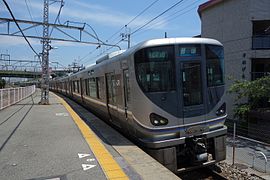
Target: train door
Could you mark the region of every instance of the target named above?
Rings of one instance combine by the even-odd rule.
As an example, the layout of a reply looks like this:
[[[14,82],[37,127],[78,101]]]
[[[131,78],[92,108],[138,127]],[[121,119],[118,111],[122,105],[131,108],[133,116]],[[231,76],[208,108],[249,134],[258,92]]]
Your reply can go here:
[[[131,108],[131,104],[130,99],[131,101],[130,92],[130,82],[129,71],[128,69],[124,69],[123,72],[123,81],[124,99],[124,104],[125,116],[125,120],[124,125],[125,123],[126,129],[125,127],[126,132],[132,135],[136,134],[135,133],[132,124],[132,117]]]
[[[129,73],[128,69],[124,69],[126,70],[123,70],[123,74],[124,86],[124,100],[125,116],[126,120],[128,120],[129,102],[130,104],[129,100],[130,102],[130,90],[129,77]]]
[[[83,97],[84,91],[84,86],[82,78],[80,78],[80,90],[81,100],[84,101]]]
[[[68,88],[67,85],[68,87],[67,83],[69,82],[65,81],[65,93],[67,96],[68,92]]]
[[[183,123],[186,124],[200,122],[205,119],[205,108],[203,98],[203,93],[202,72],[202,66],[201,61],[193,60],[189,61],[183,61],[180,63],[182,79],[182,98],[183,104],[182,102],[183,118]]]
[[[106,76],[106,84],[107,100],[106,105],[107,103],[107,108],[110,119],[110,121],[114,124],[119,127],[121,127],[119,122],[117,121],[118,117],[118,109],[116,101],[116,81],[114,73],[107,73]]]
[[[70,93],[71,97],[73,97],[74,89],[74,81],[72,80],[70,80]]]
[[[73,95],[72,92],[72,80],[69,79],[68,82],[69,80],[69,95],[72,96]]]

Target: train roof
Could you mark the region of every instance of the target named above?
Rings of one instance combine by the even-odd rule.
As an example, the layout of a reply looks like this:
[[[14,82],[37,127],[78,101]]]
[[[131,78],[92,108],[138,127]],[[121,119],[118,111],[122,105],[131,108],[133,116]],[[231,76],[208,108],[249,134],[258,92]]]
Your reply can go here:
[[[148,40],[141,42],[127,50],[122,50],[106,54],[106,55],[100,57],[96,60],[96,64],[93,64],[93,66],[88,67],[85,69],[81,71],[74,74],[71,74],[70,76],[62,78],[63,79],[74,76],[89,70],[98,65],[102,64],[102,62],[107,61],[114,58],[115,57],[123,55],[129,55],[143,48],[149,47],[166,45],[181,44],[207,44],[223,46],[220,42],[214,39],[206,38],[195,38],[188,37],[184,38],[168,38],[156,39]]]
[[[182,38],[167,38],[157,39],[147,40],[140,43],[127,50],[125,53],[129,53],[132,51],[136,51],[139,49],[148,47],[165,45],[182,44],[209,44],[223,46],[220,42],[214,39],[206,38],[197,38],[186,37]]]

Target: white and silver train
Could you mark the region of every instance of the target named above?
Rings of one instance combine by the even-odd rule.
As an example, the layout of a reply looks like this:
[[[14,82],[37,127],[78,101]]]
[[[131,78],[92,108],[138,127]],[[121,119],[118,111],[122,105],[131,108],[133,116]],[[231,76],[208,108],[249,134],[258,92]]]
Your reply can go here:
[[[145,41],[125,51],[120,51],[105,55],[97,60],[96,64],[84,70],[64,78],[52,80],[50,84],[50,89],[63,94],[79,102],[103,119],[118,128],[122,133],[127,135],[137,142],[143,149],[162,164],[175,173],[193,168],[210,165],[225,159],[226,155],[226,148],[225,144],[227,128],[224,124],[226,117],[226,104],[224,100],[224,61],[222,44],[215,40],[203,38],[165,38]]]

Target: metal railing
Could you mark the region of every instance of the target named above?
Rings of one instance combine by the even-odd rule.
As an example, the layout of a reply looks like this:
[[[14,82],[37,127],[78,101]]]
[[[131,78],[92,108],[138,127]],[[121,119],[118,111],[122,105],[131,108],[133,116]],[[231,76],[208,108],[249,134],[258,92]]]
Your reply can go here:
[[[270,35],[254,35],[252,38],[252,49],[270,49]]]
[[[36,90],[35,85],[31,85],[33,86],[22,87],[14,88],[0,89],[0,110],[1,110],[20,101],[25,98],[33,94],[35,91]]]
[[[259,151],[255,151],[253,155],[253,158],[252,167],[255,168],[255,159],[261,157],[263,157],[264,163],[264,171],[266,174],[267,170],[267,163],[268,161],[266,156],[263,152]]]
[[[270,76],[270,72],[251,72],[251,73],[252,80],[256,80],[256,79],[268,76]]]

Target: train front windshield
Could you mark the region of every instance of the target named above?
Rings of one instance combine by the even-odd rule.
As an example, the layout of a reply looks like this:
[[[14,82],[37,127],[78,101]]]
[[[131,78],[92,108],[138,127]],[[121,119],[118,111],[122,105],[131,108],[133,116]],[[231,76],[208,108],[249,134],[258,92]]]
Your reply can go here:
[[[141,88],[145,92],[161,92],[175,90],[175,59],[174,46],[164,46],[160,47],[156,47],[146,48],[139,51],[135,54],[135,62],[136,74],[137,80]]]
[[[223,47],[214,45],[206,45],[206,67],[207,79],[207,83],[208,87],[224,85],[224,58]]]
[[[202,60],[203,54],[201,51],[201,45],[179,45],[178,53],[175,53],[175,46],[168,46],[152,47],[143,49],[135,53],[135,63],[136,77],[139,85],[144,92],[160,92],[176,90],[176,71],[177,62],[180,56],[180,61],[189,62],[184,64],[181,68],[186,70],[183,79],[185,81],[190,74],[190,82],[186,81],[193,90],[198,89],[196,90],[201,91],[203,77],[201,77],[202,71],[202,63],[206,63],[206,70],[207,86],[210,87],[224,85],[224,68],[223,47],[215,45],[205,45],[205,54],[206,60]],[[200,92],[199,91],[197,102],[200,103],[201,101]],[[195,62],[196,59],[199,59],[199,62]]]

